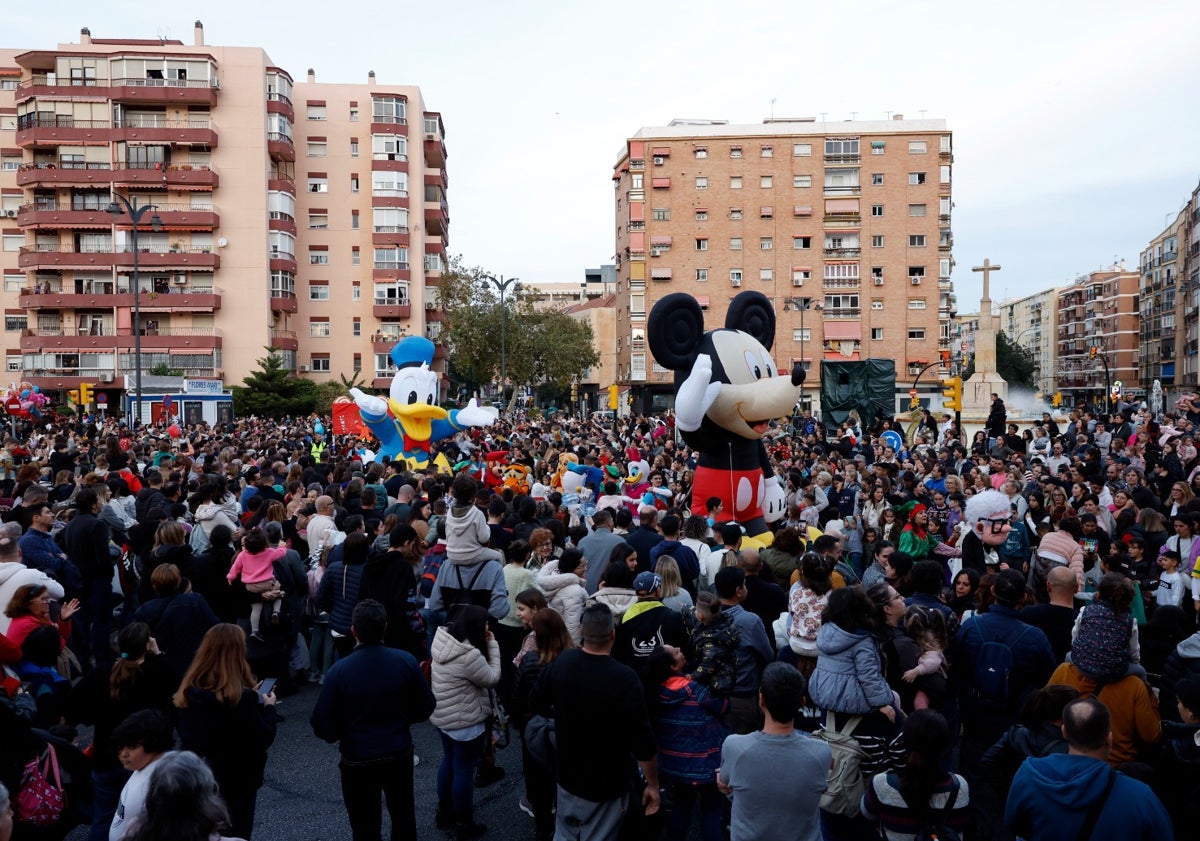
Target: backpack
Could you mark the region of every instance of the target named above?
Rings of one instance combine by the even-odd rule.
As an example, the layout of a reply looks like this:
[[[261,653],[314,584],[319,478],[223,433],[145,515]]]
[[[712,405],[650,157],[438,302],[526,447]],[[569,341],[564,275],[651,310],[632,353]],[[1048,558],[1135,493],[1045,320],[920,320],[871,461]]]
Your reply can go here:
[[[194,554],[199,554],[207,551],[211,546],[211,542],[208,534],[199,523],[195,523],[189,535],[189,542]]]
[[[453,564],[453,573],[457,581],[458,587],[448,587],[443,584],[441,588],[443,599],[443,606],[447,619],[451,619],[459,608],[471,605],[480,606],[486,610],[490,607],[492,594],[491,589],[475,589],[475,585],[482,572],[487,565],[496,562],[488,560],[478,564],[469,584],[464,587],[462,576],[462,565]]]
[[[971,684],[971,693],[975,702],[980,708],[994,712],[1012,712],[1016,701],[1013,674],[1015,663],[1012,648],[1032,627],[1023,623],[1023,629],[1012,638],[998,637],[989,640],[983,620],[983,615],[977,614],[975,618],[983,643],[975,658]]]
[[[955,804],[960,787],[957,777],[951,775],[952,787],[945,804],[940,811],[931,815],[929,820],[925,822],[915,836],[915,841],[961,841],[960,833],[946,825],[946,821]]]
[[[831,752],[831,763],[827,778],[826,788],[820,799],[820,808],[831,813],[853,817],[859,815],[862,798],[865,792],[866,780],[862,770],[862,763],[869,758],[852,734],[864,716],[858,715],[850,718],[841,730],[829,729],[827,725],[812,735],[816,738],[826,742]]]
[[[446,554],[442,552],[430,552],[425,555],[421,574],[418,582],[419,592],[423,598],[430,598],[442,565],[446,560]]]

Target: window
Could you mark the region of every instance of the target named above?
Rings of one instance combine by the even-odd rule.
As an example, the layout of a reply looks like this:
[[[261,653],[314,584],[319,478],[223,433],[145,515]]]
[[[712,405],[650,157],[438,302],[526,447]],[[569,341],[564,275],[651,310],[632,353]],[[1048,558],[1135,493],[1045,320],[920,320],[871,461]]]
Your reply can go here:
[[[351,175],[350,181],[351,193],[358,193],[360,189],[360,183],[358,175]]]
[[[943,165],[939,167],[939,177],[940,183],[947,184],[951,182],[951,168],[947,165]]]
[[[330,323],[326,320],[322,321],[310,320],[309,327],[309,333],[310,337],[330,337]]]
[[[359,122],[359,110],[357,106],[351,105],[349,109],[349,122]]]
[[[792,273],[793,284],[797,286],[803,285],[803,282],[811,279],[811,270],[795,268]]]
[[[21,234],[3,234],[3,252],[17,252],[25,245],[25,237],[23,233]]]
[[[812,180],[811,175],[795,175],[793,178],[793,188],[810,188],[812,185]]]
[[[328,251],[316,251],[310,250],[309,257],[309,261],[310,265],[327,265],[329,262],[329,255]]]
[[[352,285],[352,300],[357,301],[361,300],[361,283],[355,281]]]
[[[403,270],[409,268],[408,259],[408,249],[404,247],[376,247],[374,251],[374,269],[390,269]]]
[[[908,309],[913,310],[922,310],[926,309],[926,300],[922,298],[910,298],[908,301]]]
[[[881,204],[873,204],[871,207],[871,217],[882,217],[884,214],[884,206]]]
[[[731,208],[729,214],[729,219],[735,221],[743,219],[743,212],[741,208]]]
[[[909,181],[907,182],[911,185],[924,185],[926,182],[926,172],[910,172],[908,176]]]
[[[362,353],[355,353],[353,356],[353,371],[357,373],[362,371]]]
[[[925,266],[908,266],[908,273],[911,278],[923,278],[925,275]]]
[[[857,138],[825,138],[825,156],[857,156],[860,152],[860,140]]]
[[[911,217],[924,217],[926,214],[926,204],[909,204],[908,209],[908,215]]]
[[[631,174],[631,190],[644,190],[644,178],[643,174],[637,173]]]
[[[328,356],[315,356],[310,357],[310,370],[313,372],[330,372],[330,360]]]
[[[762,206],[760,209],[760,218],[765,219],[769,219],[773,218],[773,206]]]
[[[406,101],[399,97],[372,97],[372,122],[381,123],[406,124]]]
[[[803,236],[801,237],[793,237],[793,250],[802,250],[811,248],[811,236]]]
[[[708,179],[705,177],[696,177],[695,182],[695,186],[697,190],[706,190],[708,185]]]
[[[23,273],[11,274],[6,272],[3,279],[3,291],[7,293],[17,293],[25,286],[25,276]]]
[[[927,141],[909,141],[909,154],[925,154],[927,151]]]
[[[871,182],[873,186],[879,186],[884,184],[884,175],[881,173],[873,173],[871,177]]]
[[[730,250],[742,250],[743,242],[741,237],[734,237],[730,239]]]
[[[309,289],[309,301],[325,301],[329,300],[329,286],[323,283],[321,284],[311,283]]]
[[[358,246],[353,246],[351,254],[351,262],[353,266],[358,266],[361,262],[360,250]]]
[[[812,147],[811,143],[795,143],[793,146],[793,155],[797,157],[807,157],[812,155]]]
[[[870,336],[871,340],[880,341],[884,339],[884,332],[883,328],[871,328],[870,332]]]
[[[856,314],[860,304],[860,296],[857,294],[834,294],[830,295],[826,295],[824,301],[824,307],[827,312],[834,311],[842,311],[849,310]],[[843,315],[848,314],[843,312]]]
[[[374,160],[407,161],[407,139],[401,136],[377,134],[372,136],[372,156]]]
[[[696,159],[703,159],[707,158],[707,147],[696,147],[694,151],[694,155]]]
[[[0,170],[7,171],[15,171],[20,168],[22,161],[22,157],[18,155],[4,155],[0,160]]]
[[[361,319],[358,317],[354,317],[352,323],[352,336],[357,337],[361,336]]]
[[[908,339],[914,341],[924,341],[926,332],[924,328],[908,328]]]
[[[322,105],[307,105],[307,119],[314,121],[325,121],[327,118],[327,114],[326,107]]]
[[[696,250],[701,251],[708,251],[708,238],[695,238],[695,244]]]
[[[352,139],[350,142],[350,153],[351,157],[359,157],[359,143],[357,139]]]
[[[328,229],[328,215],[324,212],[310,212],[308,216],[308,229]]]
[[[309,192],[316,193],[328,193],[328,182],[326,178],[313,178],[311,177],[307,179],[307,188]]]
[[[909,247],[924,247],[926,244],[926,235],[909,235]]]
[[[760,177],[760,188],[771,188],[773,185],[773,176],[765,175]]]
[[[883,300],[878,298],[873,298],[871,305],[871,310],[876,311],[881,311],[884,309],[884,305]]]
[[[794,328],[792,340],[795,342],[806,342],[811,341],[811,328],[802,328],[804,329]]]
[[[742,189],[743,180],[741,176],[732,176],[730,180],[730,189]]]
[[[884,235],[872,235],[871,242],[873,248],[880,248],[884,247]]]
[[[695,217],[696,221],[708,221],[708,212],[705,210],[697,210],[695,213]]]
[[[760,147],[760,157],[765,158],[769,158],[773,157],[773,147],[769,145],[765,145]]]
[[[885,152],[886,141],[877,140],[871,142],[871,151],[873,155],[883,155]]]
[[[358,230],[360,227],[360,214],[358,210],[351,210],[351,230]]]
[[[0,81],[0,90],[5,90],[7,91],[16,90],[18,85],[18,80],[14,79],[5,79]]]
[[[741,269],[731,269],[729,274],[731,282],[735,284],[740,284],[742,280],[743,273]]]
[[[773,237],[760,237],[760,250],[764,250],[764,251],[773,249]]]
[[[322,141],[311,141],[307,143],[307,155],[310,157],[323,157],[327,156],[327,143]]]
[[[389,171],[372,172],[372,195],[379,196],[405,198],[408,194],[406,173]]]
[[[695,280],[703,282],[708,280],[709,268],[697,268],[695,271]]]
[[[742,158],[742,146],[730,146],[730,158]]]
[[[760,281],[773,281],[773,268],[760,268]]]
[[[5,332],[20,332],[27,329],[27,317],[23,315],[11,315],[5,314]]]
[[[404,208],[373,208],[373,233],[408,233],[408,210]]]

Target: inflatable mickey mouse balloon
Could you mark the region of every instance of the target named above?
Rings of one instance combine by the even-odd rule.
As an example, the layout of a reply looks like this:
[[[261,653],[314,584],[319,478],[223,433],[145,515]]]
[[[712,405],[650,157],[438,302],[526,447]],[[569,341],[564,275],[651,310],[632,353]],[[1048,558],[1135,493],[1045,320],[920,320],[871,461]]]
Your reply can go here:
[[[765,545],[772,541],[763,510],[778,511],[785,492],[772,470],[762,437],[772,419],[791,414],[806,374],[797,362],[789,376],[780,376],[770,352],[777,322],[770,300],[760,292],[746,291],[733,298],[728,309],[724,328],[705,331],[703,311],[694,296],[683,293],[668,294],[655,305],[648,320],[648,344],[657,363],[676,372],[676,425],[686,443],[699,453],[692,494],[692,514],[707,517],[705,501],[717,496],[723,504],[723,516],[745,527],[747,536]]]

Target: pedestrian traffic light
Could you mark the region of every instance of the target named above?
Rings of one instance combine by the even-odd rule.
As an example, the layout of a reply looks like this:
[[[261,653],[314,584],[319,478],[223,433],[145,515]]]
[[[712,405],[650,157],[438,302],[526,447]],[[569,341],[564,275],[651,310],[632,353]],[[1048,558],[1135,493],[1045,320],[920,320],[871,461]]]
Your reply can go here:
[[[943,400],[944,406],[948,409],[958,412],[962,412],[962,381],[961,377],[954,377],[941,380]]]
[[[618,408],[619,402],[619,390],[617,384],[609,385],[608,392],[608,408],[614,410]]]
[[[86,407],[93,402],[93,384],[81,383],[78,390],[79,403],[82,407]]]
[[[1089,355],[1089,359],[1093,360],[1097,357],[1098,351],[1098,347],[1094,346],[1090,348]]]

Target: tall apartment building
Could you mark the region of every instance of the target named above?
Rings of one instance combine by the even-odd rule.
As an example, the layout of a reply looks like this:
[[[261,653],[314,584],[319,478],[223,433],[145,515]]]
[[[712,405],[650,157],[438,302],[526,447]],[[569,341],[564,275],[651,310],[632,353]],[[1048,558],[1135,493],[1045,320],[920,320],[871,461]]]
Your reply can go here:
[[[1197,348],[1200,337],[1200,185],[1192,193],[1187,204],[1165,230],[1153,239],[1140,254],[1140,373],[1143,384],[1148,390],[1156,378],[1167,392],[1191,391],[1200,387]]]
[[[1050,288],[1022,298],[1003,302],[999,305],[1000,321],[999,330],[1005,333],[1010,342],[1030,352],[1036,364],[1037,389],[1047,394],[1052,394],[1058,390],[1057,368],[1058,356],[1058,289]]]
[[[1126,393],[1137,395],[1142,392],[1138,362],[1138,304],[1139,275],[1119,264],[1107,269],[1080,276],[1071,284],[1058,289],[1058,386],[1068,406],[1082,398],[1098,399],[1104,395],[1106,386],[1120,381]],[[1109,384],[1105,382],[1105,361],[1108,367]],[[1096,358],[1091,357],[1091,348],[1096,348]]]
[[[956,365],[955,373],[959,374],[967,368],[976,351],[976,339],[983,323],[980,311],[968,313],[961,313],[955,318],[951,327],[951,341],[952,349],[951,354],[952,364]],[[993,311],[992,320],[992,329],[998,334],[1002,329],[999,311]]]
[[[175,40],[98,39],[83,29],[80,42],[46,50],[0,50],[0,187],[7,375],[59,393],[84,382],[113,383],[105,389],[117,393],[125,375],[134,373],[133,237],[130,218],[106,213],[114,194],[156,209],[145,214],[137,233],[143,371],[159,365],[237,385],[270,345],[281,349],[287,367],[320,379],[362,368],[377,386],[388,382],[387,342],[373,337],[435,332],[439,313],[427,308],[426,279],[437,279],[445,258],[447,223],[444,134],[439,115],[427,111],[416,87],[376,85],[299,84],[260,48],[207,46],[198,21],[191,46]],[[408,225],[410,177],[421,189],[418,224]]]
[[[673,395],[673,375],[652,362],[646,342],[646,316],[658,300],[673,291],[692,292],[706,311],[708,327],[722,326],[729,299],[746,288],[760,290],[773,301],[778,321],[773,355],[782,371],[798,361],[807,366],[806,400],[818,393],[820,360],[851,361],[882,357],[897,360],[897,407],[907,404],[910,379],[929,363],[949,364],[951,313],[956,307],[951,284],[952,136],[943,120],[905,120],[900,115],[891,120],[824,123],[811,120],[768,120],[760,125],[729,125],[723,121],[676,120],[666,126],[641,128],[626,144],[614,170],[617,264],[617,378],[632,391],[634,410],[658,410],[668,405]],[[919,384],[925,397],[938,393],[936,366]]]

